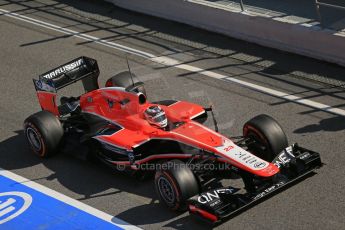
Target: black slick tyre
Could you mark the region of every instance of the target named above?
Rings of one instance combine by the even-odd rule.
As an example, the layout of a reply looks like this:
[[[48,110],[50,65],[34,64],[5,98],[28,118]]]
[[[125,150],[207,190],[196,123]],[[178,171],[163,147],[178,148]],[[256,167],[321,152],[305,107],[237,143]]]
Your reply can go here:
[[[111,86],[118,87],[122,87],[126,88],[133,85],[133,83],[137,83],[140,82],[138,78],[135,74],[131,73],[128,71],[123,71],[125,72],[121,72],[112,77],[107,80],[105,86],[108,87],[113,87]],[[143,93],[146,97],[146,91],[144,87],[142,86],[137,89],[137,91]]]
[[[185,211],[187,208],[186,200],[199,193],[199,185],[197,180],[193,173],[186,165],[186,164],[179,160],[172,160],[164,163],[166,167],[161,166],[161,170],[157,170],[154,178],[155,189],[161,203],[165,204],[170,210],[177,211]]]
[[[24,122],[24,132],[30,146],[34,153],[43,158],[49,157],[57,153],[59,146],[63,136],[63,128],[61,123],[57,117],[53,114],[47,111],[41,111],[28,117]]]
[[[284,149],[288,146],[288,141],[285,133],[280,125],[276,120],[269,116],[264,114],[262,114],[253,118],[244,124],[243,129],[243,136],[251,138],[255,142],[249,146],[249,150],[255,154],[259,157],[267,161],[271,162],[276,156],[278,154]]]

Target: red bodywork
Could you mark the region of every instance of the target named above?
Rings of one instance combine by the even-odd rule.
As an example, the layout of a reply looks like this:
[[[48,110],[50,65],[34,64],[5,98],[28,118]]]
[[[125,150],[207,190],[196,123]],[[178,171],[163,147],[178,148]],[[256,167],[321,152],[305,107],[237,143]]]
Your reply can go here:
[[[82,112],[96,115],[122,127],[121,130],[111,135],[100,135],[95,138],[99,141],[123,148],[129,151],[138,146],[152,139],[163,139],[174,140],[206,151],[215,153],[219,161],[226,162],[251,173],[264,177],[269,177],[280,171],[274,164],[265,161],[257,157],[236,145],[228,138],[192,120],[193,118],[205,113],[204,108],[198,105],[191,103],[182,101],[178,101],[168,106],[160,105],[167,115],[169,122],[184,122],[184,124],[170,131],[166,131],[155,127],[149,124],[144,118],[143,113],[147,107],[153,105],[147,101],[143,94],[131,92],[127,92],[124,88],[116,87],[111,87],[95,90],[85,94],[80,97],[80,105]],[[190,158],[191,154],[172,154],[174,153],[157,156],[153,155],[147,158],[134,162],[138,164],[157,158]],[[117,162],[123,164],[131,164],[128,162]]]
[[[56,104],[56,96],[57,94],[52,92],[38,91],[37,92],[37,96],[42,109],[43,110],[47,110],[58,116],[59,115],[58,108]]]

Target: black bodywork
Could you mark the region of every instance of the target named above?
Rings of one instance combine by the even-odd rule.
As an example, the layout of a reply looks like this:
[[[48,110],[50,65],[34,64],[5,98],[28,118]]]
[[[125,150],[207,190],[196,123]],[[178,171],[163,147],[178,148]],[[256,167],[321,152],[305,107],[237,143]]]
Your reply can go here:
[[[319,154],[301,147],[296,144],[287,148],[278,155],[272,162],[280,168],[280,173],[271,178],[265,179],[259,178],[251,175],[245,174],[238,169],[237,170],[244,180],[247,193],[243,194],[239,193],[240,189],[229,186],[230,187],[216,187],[193,197],[188,200],[190,214],[197,218],[213,224],[218,223],[225,219],[230,218],[249,208],[253,205],[285,189],[296,182],[314,174],[314,170],[322,166],[321,160]]]

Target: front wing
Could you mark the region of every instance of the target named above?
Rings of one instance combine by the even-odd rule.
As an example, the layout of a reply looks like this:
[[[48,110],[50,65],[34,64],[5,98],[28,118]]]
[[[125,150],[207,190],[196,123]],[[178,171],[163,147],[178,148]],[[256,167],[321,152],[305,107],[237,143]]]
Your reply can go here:
[[[265,199],[283,190],[305,178],[314,174],[314,170],[322,166],[321,159],[319,154],[301,147],[296,144],[287,148],[278,155],[273,161],[280,169],[280,173],[271,178],[265,180],[263,179],[259,187],[253,192],[248,192],[244,194],[239,193],[240,189],[232,187],[228,187],[216,188],[202,193],[193,197],[188,200],[189,213],[193,216],[211,223],[218,223],[225,219],[230,218],[238,214]]]

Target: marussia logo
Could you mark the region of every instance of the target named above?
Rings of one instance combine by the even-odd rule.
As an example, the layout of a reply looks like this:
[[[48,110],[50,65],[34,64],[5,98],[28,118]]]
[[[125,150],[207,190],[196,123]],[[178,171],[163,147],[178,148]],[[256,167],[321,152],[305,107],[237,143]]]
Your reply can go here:
[[[208,192],[198,197],[198,202],[204,204],[208,203],[214,200],[215,199],[219,199],[219,195],[220,193],[227,194],[231,194],[235,191],[233,189],[229,189],[230,188],[226,189],[218,189],[211,192]]]
[[[19,192],[13,191],[15,192],[10,192],[0,193],[0,225],[9,221],[13,219],[21,214],[28,209],[32,202],[32,197],[28,194],[23,192]]]
[[[80,59],[70,64],[64,66],[55,70],[54,71],[47,74],[43,76],[43,78],[50,79],[55,78],[55,77],[60,75],[71,70],[76,68],[83,64],[83,59]]]

